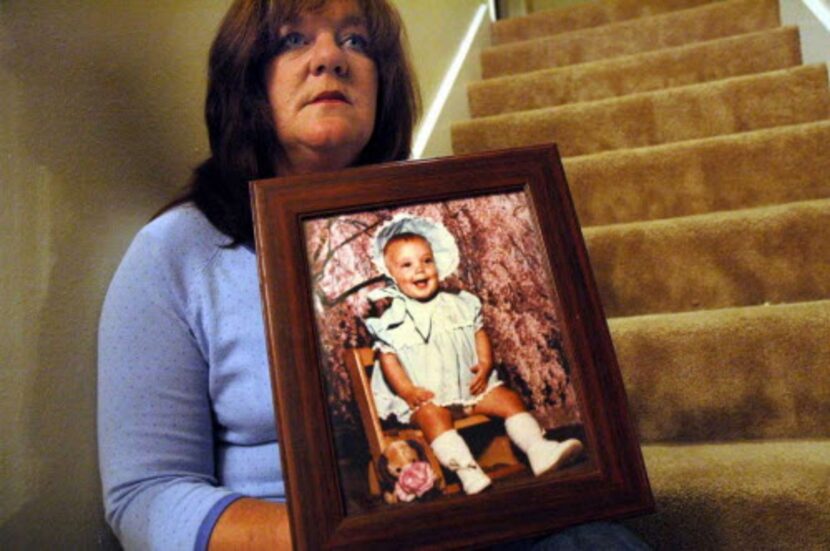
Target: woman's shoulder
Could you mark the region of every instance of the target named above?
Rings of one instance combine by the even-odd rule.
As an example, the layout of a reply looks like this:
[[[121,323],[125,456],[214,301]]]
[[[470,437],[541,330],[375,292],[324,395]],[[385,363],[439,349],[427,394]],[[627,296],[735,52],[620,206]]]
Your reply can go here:
[[[208,263],[218,252],[225,250],[231,239],[219,231],[193,203],[184,203],[173,208],[156,217],[139,230],[126,254],[144,258],[170,266],[189,267],[200,267]]]
[[[135,283],[142,281],[147,285],[157,285],[164,282],[175,287],[189,288],[194,280],[202,277],[206,269],[231,240],[212,225],[200,210],[190,203],[185,203],[169,210],[152,220],[139,230],[126,252],[116,273],[115,281],[122,280]]]
[[[136,239],[153,241],[156,245],[170,252],[185,251],[210,251],[226,245],[230,242],[230,238],[220,232],[194,204],[188,202],[172,208],[166,211],[149,222],[138,232]]]

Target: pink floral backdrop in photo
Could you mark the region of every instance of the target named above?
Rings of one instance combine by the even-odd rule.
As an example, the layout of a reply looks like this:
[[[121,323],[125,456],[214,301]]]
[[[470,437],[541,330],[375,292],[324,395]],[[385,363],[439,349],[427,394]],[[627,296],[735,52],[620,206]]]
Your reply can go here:
[[[371,260],[372,237],[381,225],[398,213],[408,213],[442,222],[458,241],[461,264],[456,272],[441,283],[448,290],[466,290],[481,298],[486,329],[493,343],[496,366],[507,383],[522,395],[527,405],[547,430],[581,422],[567,360],[564,356],[553,285],[549,278],[543,246],[524,193],[516,192],[336,216],[307,222],[305,228],[312,279],[317,327],[327,365],[324,370],[334,424],[355,425],[359,415],[352,399],[351,383],[341,354],[345,348],[372,345],[362,320],[378,313],[367,299],[368,291],[386,284]]]

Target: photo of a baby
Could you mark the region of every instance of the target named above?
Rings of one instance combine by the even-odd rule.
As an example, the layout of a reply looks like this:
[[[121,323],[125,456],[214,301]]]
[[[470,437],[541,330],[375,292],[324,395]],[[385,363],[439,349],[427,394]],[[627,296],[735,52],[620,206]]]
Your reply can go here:
[[[349,514],[455,495],[473,495],[539,477],[560,476],[590,460],[576,388],[560,330],[555,290],[543,243],[524,192],[512,192],[311,219],[303,223],[315,314],[344,502]]]
[[[469,292],[452,293],[441,289],[441,281],[456,270],[459,262],[459,252],[455,239],[442,223],[424,217],[398,215],[378,230],[373,241],[373,262],[389,281],[389,285],[371,292],[369,299],[391,298],[391,305],[382,316],[367,318],[366,324],[379,354],[380,369],[374,371],[371,382],[378,413],[383,420],[395,415],[400,422],[412,422],[421,430],[440,464],[457,475],[466,494],[476,494],[491,485],[491,481],[473,457],[465,441],[454,428],[450,407],[459,406],[467,413],[503,418],[507,436],[526,456],[534,475],[539,475],[578,456],[584,448],[580,441],[572,438],[561,442],[546,439],[542,429],[516,392],[505,386],[494,371],[492,346],[483,322],[481,300]]]

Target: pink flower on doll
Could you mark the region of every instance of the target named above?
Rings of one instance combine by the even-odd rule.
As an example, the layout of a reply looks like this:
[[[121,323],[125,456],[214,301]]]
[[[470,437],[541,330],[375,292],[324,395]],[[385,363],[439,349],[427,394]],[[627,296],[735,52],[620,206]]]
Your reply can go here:
[[[395,494],[401,501],[408,502],[420,497],[427,492],[432,489],[437,478],[428,462],[422,461],[418,461],[410,464],[402,471],[395,485]]]

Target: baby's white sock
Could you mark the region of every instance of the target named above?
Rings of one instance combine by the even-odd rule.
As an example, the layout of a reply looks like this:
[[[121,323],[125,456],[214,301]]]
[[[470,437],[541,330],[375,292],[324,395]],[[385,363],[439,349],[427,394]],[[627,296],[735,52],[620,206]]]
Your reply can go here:
[[[537,476],[549,470],[554,469],[581,453],[583,446],[579,440],[571,439],[561,442],[545,439],[543,431],[534,417],[528,412],[522,412],[505,419],[505,430],[512,441],[527,455],[532,471]]]
[[[480,492],[491,484],[491,480],[482,470],[473,457],[466,443],[455,429],[444,432],[430,443],[436,457],[443,466],[456,473],[461,482],[466,494],[475,494]]]

